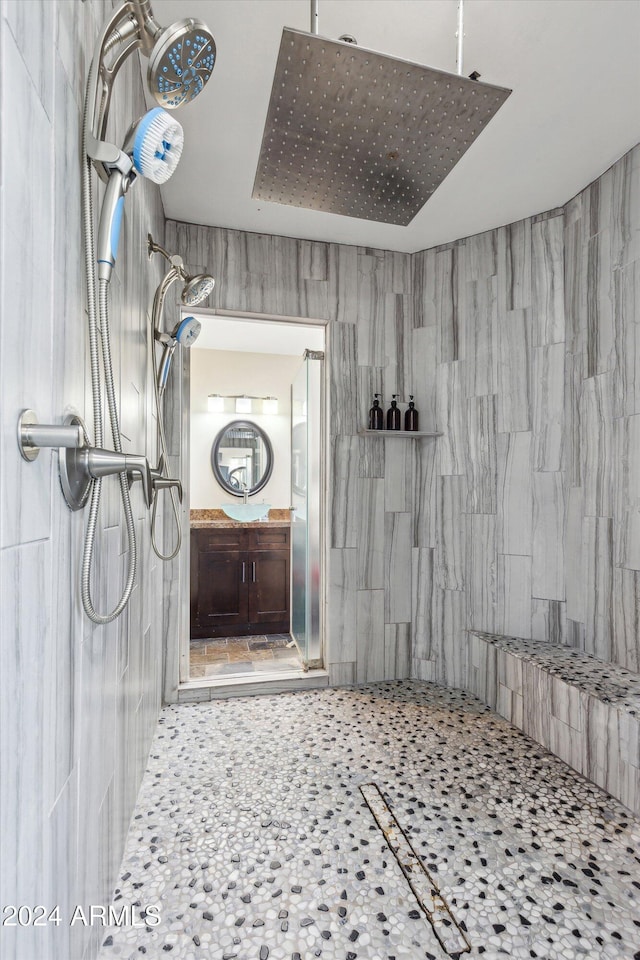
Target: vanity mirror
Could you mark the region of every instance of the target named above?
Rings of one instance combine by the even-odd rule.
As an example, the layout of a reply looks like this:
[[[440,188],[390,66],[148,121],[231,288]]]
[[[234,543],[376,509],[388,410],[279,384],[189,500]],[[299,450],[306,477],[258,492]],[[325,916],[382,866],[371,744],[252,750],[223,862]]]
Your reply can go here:
[[[224,490],[235,496],[243,497],[246,489],[248,495],[252,496],[264,488],[270,478],[273,467],[273,450],[268,436],[256,423],[244,420],[236,420],[226,425],[217,435],[212,446],[211,459],[212,470],[217,481]]]

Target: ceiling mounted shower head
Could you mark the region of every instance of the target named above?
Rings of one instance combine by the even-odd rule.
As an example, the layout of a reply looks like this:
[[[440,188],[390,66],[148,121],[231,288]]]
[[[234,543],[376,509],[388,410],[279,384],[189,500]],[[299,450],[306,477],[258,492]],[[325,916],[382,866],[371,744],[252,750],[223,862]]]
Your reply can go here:
[[[214,278],[209,275],[203,274],[191,276],[186,278],[186,282],[181,296],[182,304],[190,306],[194,306],[203,302],[210,295],[214,288],[215,284]]]
[[[176,22],[159,33],[149,56],[147,80],[151,94],[159,104],[167,109],[174,109],[192,101],[202,90],[210,78],[215,63],[216,49],[213,37],[207,26],[199,19],[187,18]]]
[[[347,44],[285,27],[282,36],[253,191],[252,198],[385,223],[407,225],[457,163],[512,91]]]

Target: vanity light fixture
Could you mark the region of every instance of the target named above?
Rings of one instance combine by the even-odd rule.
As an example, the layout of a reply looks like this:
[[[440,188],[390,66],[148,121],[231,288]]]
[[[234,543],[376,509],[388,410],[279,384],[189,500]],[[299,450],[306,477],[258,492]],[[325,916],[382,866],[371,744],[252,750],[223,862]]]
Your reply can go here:
[[[208,397],[208,411],[211,413],[224,413],[226,408],[226,401],[234,401],[235,412],[244,414],[261,412],[266,415],[278,415],[278,399],[273,396],[260,397],[243,394],[244,395],[228,395],[210,394]],[[255,410],[254,400],[260,402],[262,407],[258,406]]]

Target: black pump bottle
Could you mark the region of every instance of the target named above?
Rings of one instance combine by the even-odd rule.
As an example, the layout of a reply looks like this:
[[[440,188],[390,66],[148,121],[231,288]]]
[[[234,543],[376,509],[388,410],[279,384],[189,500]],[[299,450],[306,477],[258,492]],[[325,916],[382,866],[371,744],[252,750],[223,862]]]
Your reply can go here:
[[[373,430],[382,430],[384,425],[383,411],[379,404],[379,394],[375,393],[374,396],[373,406],[369,409],[368,429]]]
[[[391,406],[387,412],[386,421],[386,426],[387,430],[401,430],[401,414],[396,401],[397,394],[392,395],[392,396]]]
[[[418,431],[418,412],[415,408],[413,400],[413,395],[410,395],[410,400],[408,408],[405,412],[404,419],[404,431]]]

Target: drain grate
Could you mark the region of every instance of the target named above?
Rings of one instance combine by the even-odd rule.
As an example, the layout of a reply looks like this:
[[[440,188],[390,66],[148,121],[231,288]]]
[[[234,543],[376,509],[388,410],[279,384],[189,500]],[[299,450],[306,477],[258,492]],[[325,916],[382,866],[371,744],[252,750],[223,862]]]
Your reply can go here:
[[[471,950],[470,944],[428,871],[413,849],[410,842],[383,797],[377,785],[372,783],[359,786],[362,796],[383,833],[388,845],[420,906],[424,912],[441,946],[451,957],[457,957]]]
[[[511,90],[402,60],[349,44],[286,28],[282,36],[252,196],[259,199],[392,224],[407,225],[471,145],[510,94]]]

